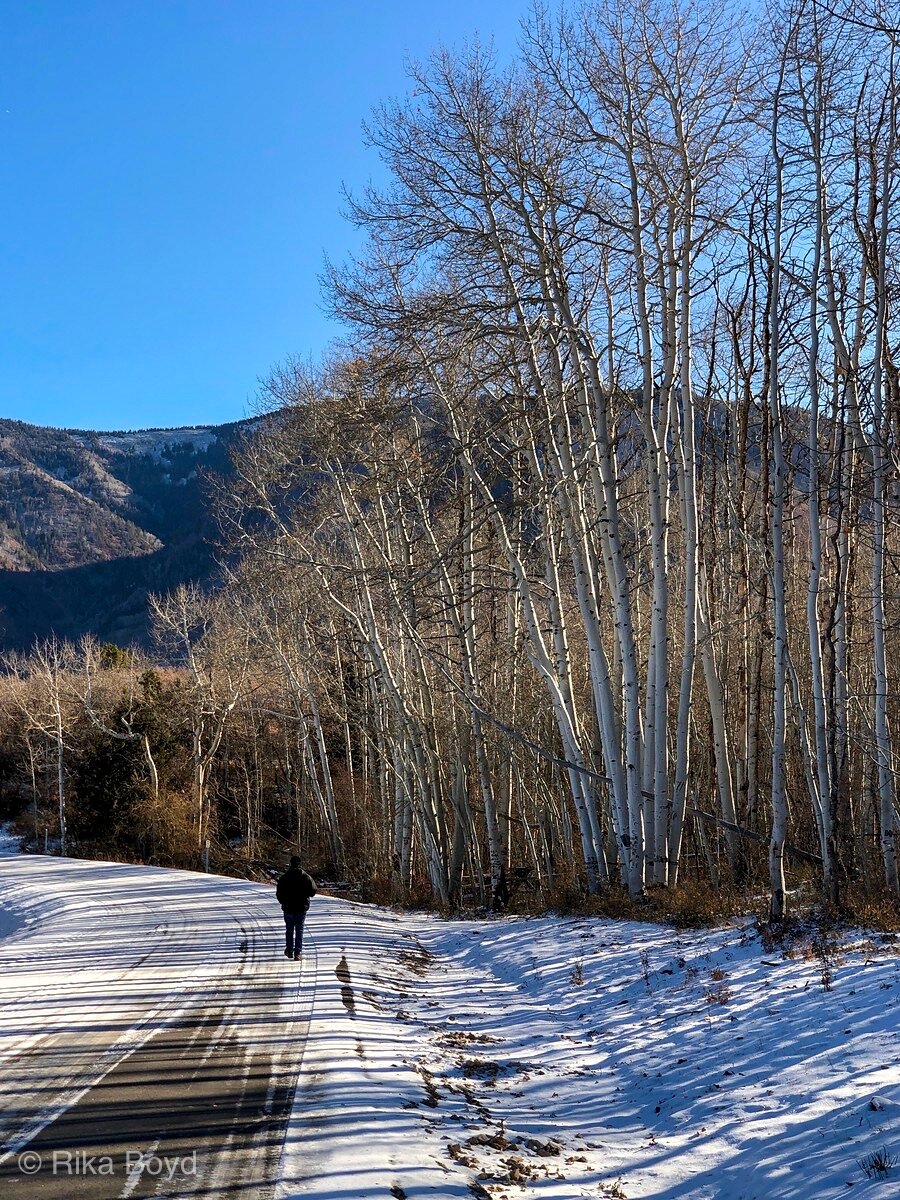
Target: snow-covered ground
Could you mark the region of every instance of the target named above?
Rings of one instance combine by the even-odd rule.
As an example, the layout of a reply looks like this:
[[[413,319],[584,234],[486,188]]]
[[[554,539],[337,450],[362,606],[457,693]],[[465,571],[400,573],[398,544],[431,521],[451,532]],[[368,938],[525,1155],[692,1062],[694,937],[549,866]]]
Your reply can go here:
[[[867,1178],[860,1163],[873,1154],[900,1155],[900,944],[890,935],[847,935],[826,943],[801,937],[787,949],[763,945],[749,922],[705,933],[606,920],[549,918],[451,922],[319,897],[312,904],[302,971],[281,956],[279,913],[270,887],[180,872],[25,857],[0,861],[0,1009],[17,1017],[0,1025],[0,1154],[46,1143],[71,1106],[88,1104],[102,1078],[111,1092],[126,1059],[139,1077],[146,1043],[160,1027],[176,1028],[197,997],[218,1022],[213,1048],[235,1040],[262,1061],[286,1097],[298,1072],[290,1118],[276,1126],[285,1151],[266,1160],[279,1179],[277,1199],[534,1197],[561,1200],[601,1196],[745,1200],[819,1200],[846,1194],[895,1198],[900,1192],[900,1164],[882,1178]],[[235,1171],[209,1160],[202,1189],[157,1180],[155,1195],[232,1195]],[[26,1058],[36,1090],[24,1101],[15,1063]],[[59,1058],[67,1039],[86,1053]]]
[[[12,828],[9,824],[3,823],[0,826],[0,857],[4,857],[20,853],[20,837],[12,832]]]

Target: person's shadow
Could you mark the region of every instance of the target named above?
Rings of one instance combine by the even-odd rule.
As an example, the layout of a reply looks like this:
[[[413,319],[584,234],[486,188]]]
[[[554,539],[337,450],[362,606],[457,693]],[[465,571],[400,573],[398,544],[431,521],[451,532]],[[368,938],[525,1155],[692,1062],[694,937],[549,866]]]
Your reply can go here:
[[[351,985],[351,977],[348,963],[344,951],[335,969],[336,976],[341,983],[341,996],[342,1002],[350,1015],[355,1016],[355,1001],[353,989]]]

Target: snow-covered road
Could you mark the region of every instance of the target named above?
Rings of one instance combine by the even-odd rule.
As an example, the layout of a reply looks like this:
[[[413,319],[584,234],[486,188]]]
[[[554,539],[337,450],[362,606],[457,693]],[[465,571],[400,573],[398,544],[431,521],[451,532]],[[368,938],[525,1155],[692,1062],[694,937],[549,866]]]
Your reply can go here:
[[[163,1195],[266,1195],[275,1179],[310,1007],[301,997],[299,966],[281,958],[272,892],[235,881],[146,868],[24,856],[0,861],[0,1006],[0,1192],[3,1196],[96,1197]]]
[[[0,861],[0,1196],[108,1199],[136,1196],[340,1200],[657,1198],[663,1200],[818,1200],[846,1194],[895,1198],[900,1192],[900,942],[892,935],[854,935],[763,946],[750,921],[698,933],[626,922],[553,918],[450,921],[319,897],[312,904],[303,972],[281,956],[281,922],[270,886],[144,867],[20,857]],[[862,1166],[884,1149],[890,1170],[868,1178]]]

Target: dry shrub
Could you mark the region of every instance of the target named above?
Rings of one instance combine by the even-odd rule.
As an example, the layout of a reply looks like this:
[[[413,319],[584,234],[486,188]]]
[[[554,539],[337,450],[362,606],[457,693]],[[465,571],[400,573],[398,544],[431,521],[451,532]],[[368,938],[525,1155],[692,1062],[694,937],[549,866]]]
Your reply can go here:
[[[595,896],[570,886],[554,893],[550,907],[560,915],[590,915],[629,920],[660,922],[683,928],[702,928],[711,926],[733,917],[759,913],[761,906],[759,898],[749,893],[725,886],[716,887],[708,882],[691,880],[672,888],[652,888],[645,899],[635,900],[622,887],[608,887]]]
[[[162,790],[157,798],[147,792],[136,802],[134,810],[136,826],[142,830],[144,837],[146,859],[158,865],[172,866],[184,865],[186,850],[193,845],[196,837],[192,818],[190,798],[181,793]]]
[[[579,915],[591,910],[598,897],[589,895],[584,888],[575,881],[567,881],[557,885],[551,896],[550,903],[551,909],[560,915]],[[539,902],[535,906],[535,911],[540,911],[541,906]]]
[[[438,902],[427,878],[423,877],[414,877],[411,881],[409,887],[401,891],[395,902],[402,908],[417,911],[435,911],[445,915],[451,915],[452,910],[446,908]]]
[[[684,883],[673,889],[659,889],[652,894],[652,903],[659,908],[660,918],[678,927],[689,928],[700,928],[718,924],[731,918],[757,914],[762,906],[758,895],[726,885],[717,887],[708,881],[693,880]]]
[[[844,899],[840,916],[842,924],[850,924],[887,932],[900,932],[900,899],[886,889],[874,891],[863,891],[859,889],[848,889]]]
[[[709,1005],[726,1006],[732,998],[732,992],[728,986],[720,983],[713,987],[707,988],[704,993],[704,1000]]]
[[[397,903],[399,898],[399,891],[395,878],[391,876],[390,872],[376,871],[371,876],[360,883],[357,889],[357,897],[362,902],[385,906]]]

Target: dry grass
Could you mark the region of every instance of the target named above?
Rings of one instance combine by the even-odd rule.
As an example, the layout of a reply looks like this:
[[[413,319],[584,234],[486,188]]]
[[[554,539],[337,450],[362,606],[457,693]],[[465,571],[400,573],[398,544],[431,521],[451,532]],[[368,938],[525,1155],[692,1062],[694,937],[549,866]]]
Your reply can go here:
[[[835,924],[852,925],[887,932],[900,932],[900,900],[885,889],[866,890],[855,887],[848,889],[841,910],[837,913],[829,914],[833,919]]]
[[[758,894],[725,887],[716,888],[709,883],[689,881],[672,888],[652,888],[643,900],[632,899],[623,888],[611,887],[596,895],[588,895],[573,888],[560,889],[551,899],[549,908],[561,915],[585,915],[670,924],[683,928],[705,928],[738,916],[761,916],[764,908]]]

